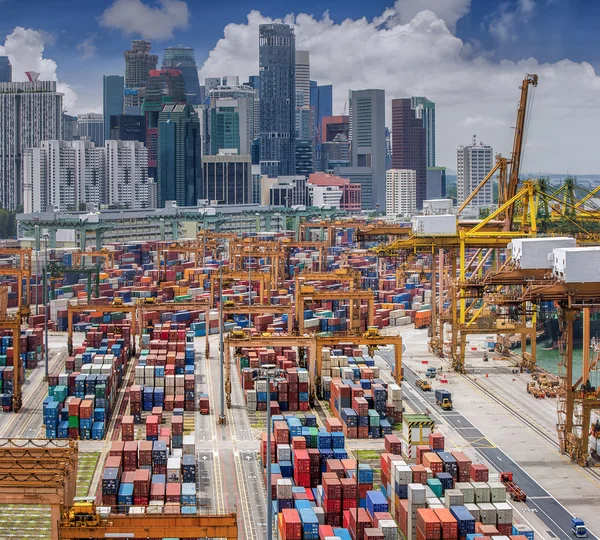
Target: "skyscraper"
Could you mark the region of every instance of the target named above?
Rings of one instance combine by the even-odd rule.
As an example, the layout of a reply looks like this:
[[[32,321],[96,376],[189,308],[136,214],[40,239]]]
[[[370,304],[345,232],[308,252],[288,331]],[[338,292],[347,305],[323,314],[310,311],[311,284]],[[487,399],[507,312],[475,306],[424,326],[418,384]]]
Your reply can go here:
[[[103,105],[104,127],[104,132],[106,140],[110,138],[110,120],[112,115],[121,115],[124,111],[124,77],[119,75],[105,75],[103,78]]]
[[[427,163],[426,130],[422,118],[417,115],[417,111],[412,107],[412,103],[410,98],[392,100],[392,168],[414,170],[416,174],[417,208],[421,209],[426,196],[426,171]]]
[[[221,85],[221,78],[219,77],[206,77],[204,86],[205,92],[205,99],[209,94],[210,90],[217,87]]]
[[[6,56],[0,56],[0,83],[12,82],[12,66],[8,57]]]
[[[435,147],[436,143],[435,128],[435,103],[429,100],[425,97],[411,97],[411,107],[416,111],[415,113],[417,117],[422,119],[426,134],[426,151],[427,167],[436,167],[436,154]]]
[[[472,145],[463,146],[459,146],[457,152],[457,196],[459,205],[467,198],[489,172],[493,166],[494,158],[492,147],[481,142],[477,143],[475,135],[473,138]],[[493,205],[493,191],[492,182],[488,181],[479,191],[468,205],[472,207],[481,207]]]
[[[170,47],[165,49],[162,65],[163,69],[177,69],[182,73],[185,84],[187,103],[191,105],[197,105],[201,103],[200,88],[198,73],[194,53],[194,48],[179,46],[177,47]]]
[[[57,92],[57,83],[53,81],[39,81],[33,76],[34,81],[22,82],[0,83],[0,164],[0,207],[7,209],[15,209],[23,202],[23,188],[22,157],[25,150],[39,146],[42,140],[58,140],[62,133],[62,101],[63,95]]]
[[[134,141],[138,141],[146,144],[146,120],[144,115],[125,115],[121,114],[119,115],[112,115],[110,121],[110,135],[104,139],[109,140]]]
[[[104,146],[104,118],[102,114],[93,113],[79,114],[77,120],[77,130],[80,138],[87,138],[93,142],[98,146]]]
[[[332,85],[321,85],[320,87],[316,81],[310,81],[310,106],[314,109],[315,121],[315,129],[319,135],[322,131],[323,118],[332,116]],[[322,136],[318,138],[322,140]]]
[[[167,102],[178,103],[186,103],[185,84],[181,71],[173,69],[163,69],[161,70],[151,70],[147,82],[144,99],[142,107],[142,111],[146,118],[146,146],[148,150],[148,160],[149,176],[155,178],[157,174],[157,158],[158,120],[163,104]]]
[[[210,112],[210,133],[211,155],[215,156],[223,150],[235,150],[236,154],[240,154],[240,114],[236,110],[237,100],[217,100],[215,107],[211,107]]]
[[[158,118],[159,133],[158,142],[157,178],[158,190],[158,207],[164,207],[166,200],[175,200],[179,206],[192,206],[197,204],[197,200],[202,198],[202,187],[200,125],[197,113],[188,104],[164,104]]]
[[[260,147],[262,172],[272,177],[295,174],[295,153],[294,149],[295,127],[295,37],[293,28],[285,24],[260,24],[259,39],[260,97]]]
[[[374,209],[385,210],[386,198],[385,135],[385,91],[376,89],[349,91],[350,115],[351,152],[351,167],[335,167],[335,174],[349,179],[354,183],[361,183],[362,205],[363,209]]]
[[[62,133],[61,140],[70,141],[78,139],[77,117],[73,116],[63,113],[62,118]]]
[[[158,55],[150,54],[151,46],[151,42],[146,40],[133,40],[131,50],[125,51],[124,55],[126,64],[125,81],[125,113],[129,114],[134,111],[126,109],[129,107],[135,108],[141,106],[143,100],[145,87],[149,76],[149,72],[156,69],[158,61]]]

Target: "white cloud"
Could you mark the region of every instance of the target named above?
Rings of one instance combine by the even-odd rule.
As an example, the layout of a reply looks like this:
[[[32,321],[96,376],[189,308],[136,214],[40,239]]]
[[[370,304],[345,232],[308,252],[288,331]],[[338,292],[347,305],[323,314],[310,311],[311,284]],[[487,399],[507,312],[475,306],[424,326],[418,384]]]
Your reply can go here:
[[[516,2],[506,2],[500,3],[498,8],[489,18],[490,22],[488,28],[491,34],[501,41],[515,41],[517,38],[517,30],[522,30],[524,25],[529,21],[535,10],[535,0],[516,0]]]
[[[185,29],[188,25],[189,15],[187,3],[181,0],[159,0],[158,6],[150,6],[140,0],[115,0],[113,4],[105,10],[100,19],[100,23],[104,26],[118,29],[128,35],[132,34],[139,35],[144,38],[161,40],[171,38],[175,29]]]
[[[479,116],[475,117],[469,116],[464,119],[461,123],[462,126],[471,128],[472,127],[485,126],[492,127],[504,127],[509,124],[503,119],[486,116]]]
[[[0,45],[0,55],[8,56],[12,65],[14,81],[27,81],[26,71],[40,72],[39,80],[57,80],[57,66],[56,61],[43,57],[45,45],[43,36],[38,31],[21,27],[16,27],[11,34],[6,37],[4,45]],[[78,96],[71,87],[64,83],[58,83],[57,87],[60,92],[64,93],[63,104],[68,111],[74,106]]]
[[[96,34],[94,34],[84,40],[77,45],[77,49],[80,53],[82,59],[87,59],[92,58],[96,54],[97,48],[94,43],[95,37],[96,39]]]
[[[396,0],[395,5],[393,10],[394,14],[391,20],[401,24],[409,23],[416,15],[422,11],[429,10],[434,12],[439,18],[443,20],[451,31],[454,32],[457,21],[470,11],[471,0]]]
[[[596,127],[600,121],[600,79],[590,64],[564,60],[551,64],[540,64],[535,58],[496,62],[476,54],[463,57],[463,42],[449,31],[446,24],[430,10],[418,14],[409,22],[391,27],[381,26],[381,18],[371,21],[364,18],[335,23],[326,15],[319,19],[305,14],[286,16],[284,21],[295,25],[297,48],[311,51],[311,79],[334,86],[334,114],[341,114],[350,89],[381,88],[386,90],[387,118],[391,128],[390,99],[422,94],[436,102],[437,142],[438,164],[456,168],[456,145],[470,143],[473,134],[506,156],[510,154],[521,81],[526,73],[537,73],[539,77],[527,140],[536,140],[536,147],[525,147],[523,163],[524,170],[551,170],[583,173],[598,170]],[[246,24],[229,24],[200,70],[201,77],[237,74],[243,79],[258,72],[258,44],[259,24],[273,21],[253,10]],[[468,123],[467,118],[480,119],[476,125]],[[496,119],[488,123],[485,118]]]

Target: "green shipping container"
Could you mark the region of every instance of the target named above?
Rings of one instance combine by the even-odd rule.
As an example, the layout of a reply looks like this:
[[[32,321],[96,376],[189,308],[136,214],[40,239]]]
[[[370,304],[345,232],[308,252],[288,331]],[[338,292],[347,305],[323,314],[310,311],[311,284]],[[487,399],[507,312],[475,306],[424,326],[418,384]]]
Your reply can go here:
[[[431,489],[437,497],[441,498],[443,495],[443,490],[442,485],[439,479],[435,478],[432,478],[427,480],[427,484]]]
[[[68,422],[69,428],[78,428],[79,426],[79,417],[77,416],[69,416]]]

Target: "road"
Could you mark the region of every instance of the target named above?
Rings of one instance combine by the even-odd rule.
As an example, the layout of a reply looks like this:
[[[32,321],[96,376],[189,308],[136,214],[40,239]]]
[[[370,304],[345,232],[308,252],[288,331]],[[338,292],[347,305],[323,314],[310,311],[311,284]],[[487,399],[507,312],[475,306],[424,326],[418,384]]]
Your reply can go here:
[[[479,454],[499,472],[510,470],[513,474],[513,480],[527,493],[527,502],[523,504],[541,520],[546,526],[548,530],[539,532],[553,538],[558,538],[562,540],[571,540],[571,521],[572,515],[551,495],[545,490],[518,465],[496,446],[478,429],[474,426],[457,410],[442,412],[435,403],[435,398],[433,392],[422,392],[416,389],[415,382],[418,377],[412,370],[405,365],[404,370],[403,398],[414,412],[424,412],[429,409],[431,416],[437,424],[442,423],[448,424],[461,434]],[[378,352],[391,368],[394,361],[393,352],[381,348]],[[588,532],[588,538],[595,539],[594,535]]]

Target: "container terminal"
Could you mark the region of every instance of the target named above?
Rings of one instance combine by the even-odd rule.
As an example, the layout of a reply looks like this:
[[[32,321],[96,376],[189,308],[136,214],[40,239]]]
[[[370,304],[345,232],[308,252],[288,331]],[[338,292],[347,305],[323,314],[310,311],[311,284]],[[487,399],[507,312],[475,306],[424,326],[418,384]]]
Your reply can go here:
[[[241,219],[174,208],[160,217],[156,238],[139,241],[108,241],[102,237],[112,227],[98,214],[19,216],[22,242],[0,247],[0,427],[1,491],[0,537],[42,539],[143,538],[147,539],[468,540],[481,536],[515,540],[593,538],[600,536],[600,351],[595,330],[600,304],[599,245],[592,191],[577,199],[570,181],[557,191],[541,181],[520,180],[519,167],[529,88],[538,85],[537,75],[527,75],[522,84],[512,157],[500,157],[479,188],[498,175],[499,207],[481,220],[463,220],[460,215],[468,200],[453,214],[450,200],[426,201],[424,212],[406,223],[389,222],[376,216],[349,216],[321,209],[257,209]],[[64,229],[74,231],[77,248],[60,239]],[[539,360],[552,352],[556,362]]]

